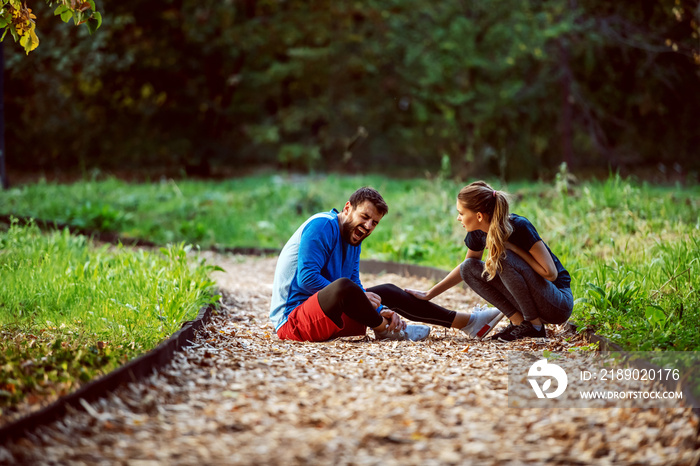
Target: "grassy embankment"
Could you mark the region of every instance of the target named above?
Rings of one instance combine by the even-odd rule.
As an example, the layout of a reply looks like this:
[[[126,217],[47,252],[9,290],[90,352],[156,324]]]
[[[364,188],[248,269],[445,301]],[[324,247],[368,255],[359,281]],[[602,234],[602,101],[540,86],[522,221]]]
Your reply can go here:
[[[108,372],[150,349],[179,329],[183,322],[194,318],[202,306],[217,300],[208,274],[212,267],[202,263],[193,264],[186,256],[189,248],[182,245],[171,245],[158,252],[134,251],[119,247],[97,247],[84,237],[70,235],[67,230],[43,235],[35,226],[19,226],[16,222],[0,233],[0,415],[12,413],[12,406],[23,400],[35,403],[71,392],[81,383]]]
[[[340,209],[351,192],[360,185],[371,185],[382,191],[391,209],[370,239],[363,246],[363,257],[435,266],[451,270],[464,256],[463,233],[455,219],[455,195],[463,183],[437,179],[393,180],[378,176],[358,177],[322,176],[314,177],[258,176],[219,182],[169,180],[147,184],[130,184],[112,179],[63,185],[36,183],[0,193],[0,213],[11,213],[120,233],[128,237],[146,238],[162,244],[180,240],[206,247],[280,247],[308,215],[335,207]],[[700,251],[698,207],[700,203],[700,187],[661,187],[612,176],[606,180],[569,184],[563,176],[552,183],[516,183],[506,186],[494,182],[494,187],[511,192],[513,211],[529,218],[572,275],[576,305],[573,319],[631,350],[699,350],[700,334],[697,323],[700,312]]]

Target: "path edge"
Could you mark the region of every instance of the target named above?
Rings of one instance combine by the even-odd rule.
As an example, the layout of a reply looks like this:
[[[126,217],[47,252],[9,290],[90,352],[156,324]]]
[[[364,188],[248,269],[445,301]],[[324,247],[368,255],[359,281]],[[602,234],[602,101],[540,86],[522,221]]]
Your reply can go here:
[[[134,359],[111,372],[85,385],[75,392],[65,396],[36,412],[25,416],[7,425],[0,428],[0,444],[11,438],[22,436],[27,432],[63,417],[67,412],[67,406],[84,411],[81,400],[89,402],[100,398],[123,384],[140,380],[169,363],[177,350],[191,345],[196,330],[200,329],[210,320],[212,308],[208,306],[201,309],[195,320],[185,322],[180,330],[149,352]],[[444,278],[449,272],[439,268],[374,260],[361,260],[360,269],[362,273],[392,273],[405,276],[415,276],[436,280]],[[0,222],[9,223],[12,217],[24,222],[34,221],[43,229],[51,228],[58,229],[68,228],[71,232],[81,234],[107,242],[136,246],[156,246],[152,242],[136,238],[125,238],[115,234],[77,228],[69,225],[11,215],[0,215]],[[267,255],[279,253],[278,249],[211,247],[213,252],[252,255]],[[622,347],[603,337],[590,332],[584,332],[591,343],[598,342],[600,351],[624,351]],[[693,396],[690,387],[684,385],[682,389],[684,397],[698,418],[700,418],[700,401]],[[569,321],[566,325],[575,332],[579,332],[577,323]],[[646,367],[659,368],[647,361],[640,361]]]
[[[635,352],[623,349],[623,347],[602,336],[596,334],[589,330],[580,331],[578,325],[574,322],[570,321],[565,324],[567,328],[577,333],[583,333],[590,343],[598,343],[598,350],[608,352],[619,352],[624,353]],[[700,400],[693,395],[692,386],[687,383],[683,383],[680,387],[686,405],[692,409],[696,416],[700,421]],[[636,368],[658,371],[661,367],[646,360],[640,359],[634,359],[630,361],[630,365]],[[678,391],[679,388],[678,383],[672,380],[663,379],[660,383],[669,391]],[[700,422],[696,431],[700,432]]]
[[[393,273],[404,276],[417,276],[434,280],[441,280],[450,272],[438,268],[372,260],[365,260],[360,263],[360,271],[366,273]],[[618,352],[629,352],[607,338],[596,334],[589,330],[580,331],[578,324],[569,320],[565,325],[566,329],[578,333],[582,333],[589,342],[598,344],[599,351]],[[692,387],[688,384],[682,384],[681,389],[686,405],[692,409],[696,416],[700,419],[700,401],[692,394]],[[640,369],[659,370],[659,366],[645,360],[632,360],[631,365]],[[664,379],[663,384],[668,391],[677,391],[679,387],[674,381]],[[700,432],[700,422],[697,430]]]
[[[191,321],[185,321],[180,329],[152,350],[129,361],[124,365],[84,385],[74,392],[64,396],[35,412],[26,415],[0,428],[0,445],[13,438],[21,437],[37,428],[48,424],[65,416],[71,408],[77,410],[85,410],[83,403],[91,403],[129,382],[134,382],[144,379],[171,362],[175,353],[185,347],[192,345],[196,332],[209,322],[214,307],[210,305],[201,308],[196,318]]]

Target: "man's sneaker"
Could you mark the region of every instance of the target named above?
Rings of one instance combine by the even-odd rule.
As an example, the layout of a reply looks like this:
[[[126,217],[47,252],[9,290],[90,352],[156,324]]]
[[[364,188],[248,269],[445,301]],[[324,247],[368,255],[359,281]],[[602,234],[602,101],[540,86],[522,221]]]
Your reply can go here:
[[[377,340],[401,340],[420,341],[426,339],[430,332],[430,327],[426,325],[413,324],[415,325],[407,325],[404,330],[396,331],[389,331],[387,330],[379,332],[375,331],[375,336]]]
[[[542,325],[540,330],[536,330],[531,322],[527,321],[523,321],[522,323],[516,326],[512,326],[497,335],[499,340],[503,342],[509,342],[525,338],[546,338],[546,332],[545,325]]]
[[[487,336],[490,331],[497,325],[504,316],[497,308],[479,308],[475,307],[473,312],[470,315],[470,322],[464,327],[461,330],[472,338],[482,339]]]

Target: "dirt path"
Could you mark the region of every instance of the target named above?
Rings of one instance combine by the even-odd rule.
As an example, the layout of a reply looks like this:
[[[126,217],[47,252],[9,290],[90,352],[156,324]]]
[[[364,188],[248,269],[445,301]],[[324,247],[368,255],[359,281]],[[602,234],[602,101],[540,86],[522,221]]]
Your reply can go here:
[[[689,409],[516,409],[507,407],[507,367],[503,347],[489,342],[471,342],[456,331],[434,327],[430,339],[423,342],[377,342],[367,337],[348,338],[326,343],[280,342],[267,320],[275,259],[210,255],[210,259],[228,270],[215,277],[226,294],[226,306],[190,348],[178,355],[171,366],[143,383],[127,386],[83,412],[74,413],[29,437],[0,448],[0,462],[43,464],[417,464],[684,464],[698,464],[697,420]],[[386,275],[362,277],[366,286],[387,282],[425,289],[431,284],[421,279]],[[457,288],[440,297],[443,304],[459,309],[476,302],[475,296]],[[543,347],[558,351],[574,343],[556,334]]]

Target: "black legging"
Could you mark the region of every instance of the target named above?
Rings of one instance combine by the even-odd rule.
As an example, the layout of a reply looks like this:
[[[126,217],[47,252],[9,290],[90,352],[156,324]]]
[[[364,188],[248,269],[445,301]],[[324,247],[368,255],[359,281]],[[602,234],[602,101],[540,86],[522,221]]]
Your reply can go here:
[[[383,321],[382,317],[378,314],[365,294],[361,287],[348,278],[342,278],[333,282],[318,293],[318,301],[322,310],[339,328],[343,328],[342,313],[356,321],[371,328],[379,327]]]
[[[382,299],[382,304],[406,318],[415,321],[439,325],[450,328],[456,316],[456,312],[444,308],[429,301],[419,299],[411,295],[402,289],[392,284],[382,284],[366,290],[378,294]]]
[[[362,289],[350,279],[342,278],[333,282],[318,293],[319,305],[323,311],[339,328],[343,327],[342,317],[343,313],[354,320],[372,328],[380,326],[383,320],[373,307]],[[451,327],[456,315],[455,311],[448,310],[429,301],[421,300],[411,295],[393,284],[382,284],[366,290],[375,293],[381,297],[383,305],[409,320]]]

